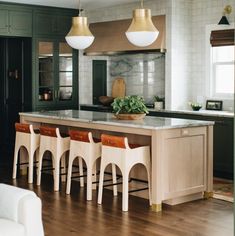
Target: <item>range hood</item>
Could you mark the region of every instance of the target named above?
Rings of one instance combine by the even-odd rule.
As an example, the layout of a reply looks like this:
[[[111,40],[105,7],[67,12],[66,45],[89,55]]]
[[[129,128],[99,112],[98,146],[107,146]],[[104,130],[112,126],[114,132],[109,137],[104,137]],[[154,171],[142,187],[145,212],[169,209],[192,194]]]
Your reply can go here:
[[[154,24],[159,31],[159,35],[157,39],[154,43],[149,46],[145,47],[137,47],[131,44],[127,39],[125,33],[131,23],[131,19],[114,21],[94,23],[91,23],[89,27],[92,33],[95,37],[93,44],[84,51],[84,55],[111,55],[129,53],[137,53],[160,52],[166,52],[165,41],[165,15],[160,16],[152,16],[152,20]]]

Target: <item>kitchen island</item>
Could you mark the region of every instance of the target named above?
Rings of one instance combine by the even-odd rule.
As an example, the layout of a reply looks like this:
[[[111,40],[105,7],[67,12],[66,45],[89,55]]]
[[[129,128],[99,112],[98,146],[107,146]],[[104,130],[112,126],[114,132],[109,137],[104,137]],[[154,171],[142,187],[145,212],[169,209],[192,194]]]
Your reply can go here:
[[[131,143],[135,143],[149,145],[151,146],[151,157],[152,171],[151,175],[152,185],[152,197],[153,203],[152,210],[157,211],[162,211],[162,203],[166,203],[172,205],[204,197],[208,197],[212,196],[213,186],[213,122],[209,121],[188,120],[182,119],[154,117],[147,116],[142,120],[130,121],[118,120],[110,113],[73,110],[63,110],[59,111],[31,112],[20,113],[21,123],[30,123],[39,126],[43,124],[58,126],[62,128],[76,128],[90,130],[97,136],[103,133],[108,133],[127,136]]]

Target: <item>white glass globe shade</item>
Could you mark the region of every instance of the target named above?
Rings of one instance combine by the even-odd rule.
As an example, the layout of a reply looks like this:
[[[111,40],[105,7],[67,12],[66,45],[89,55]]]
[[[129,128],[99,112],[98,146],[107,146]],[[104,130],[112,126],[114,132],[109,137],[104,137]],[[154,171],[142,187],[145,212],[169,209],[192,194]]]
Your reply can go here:
[[[78,49],[82,50],[88,47],[92,44],[94,40],[94,36],[66,36],[65,38],[67,42],[71,47],[80,50]]]
[[[157,39],[159,32],[160,31],[138,31],[136,32],[126,32],[126,36],[129,41],[134,45],[140,47],[145,47],[150,45]]]

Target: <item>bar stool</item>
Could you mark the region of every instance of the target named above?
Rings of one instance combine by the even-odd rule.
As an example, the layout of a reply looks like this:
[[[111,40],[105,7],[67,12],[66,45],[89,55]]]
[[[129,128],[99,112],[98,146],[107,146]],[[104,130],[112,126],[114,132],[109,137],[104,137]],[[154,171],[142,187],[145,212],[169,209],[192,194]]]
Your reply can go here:
[[[148,180],[149,198],[149,202],[152,206],[151,194],[150,171],[150,146],[143,146],[132,144],[128,144],[128,140],[127,137],[111,136],[112,135],[101,134],[102,150],[100,172],[99,188],[98,193],[98,204],[101,204],[102,202],[103,182],[105,169],[108,164],[112,163],[118,166],[122,173],[123,179],[122,183],[123,187],[122,192],[122,211],[128,211],[128,185],[129,175],[130,171],[134,165],[138,164],[142,164],[146,167]]]
[[[18,153],[21,147],[25,147],[28,153],[29,162],[25,163],[20,163],[20,165],[24,165],[28,164],[29,173],[28,174],[28,183],[33,183],[33,175],[34,155],[37,150],[38,150],[39,146],[40,137],[39,132],[38,134],[36,129],[34,132],[33,126],[29,124],[27,124],[15,123],[16,136],[15,139],[14,159],[13,168],[13,174],[12,178],[15,179],[17,174],[18,157]]]
[[[67,180],[66,194],[70,194],[71,184],[72,172],[73,162],[78,156],[79,160],[79,173],[81,175],[76,177],[80,178],[80,186],[83,187],[84,185],[83,165],[82,159],[85,163],[87,168],[87,200],[92,200],[92,182],[96,181],[96,161],[101,155],[101,144],[100,140],[94,139],[91,132],[85,131],[74,130],[70,130],[69,132],[70,136],[70,149],[68,169]],[[94,190],[96,187],[96,185],[93,185]]]
[[[62,165],[63,169],[62,174],[65,174],[66,170],[66,164],[65,155],[69,148],[70,137],[65,135],[61,135],[59,129],[59,128],[46,127],[41,126],[40,129],[40,138],[39,157],[39,161],[37,173],[37,185],[41,185],[41,179],[42,163],[44,154],[46,151],[50,151],[52,155],[53,177],[54,175],[54,191],[59,191],[60,166],[60,161],[62,161]]]

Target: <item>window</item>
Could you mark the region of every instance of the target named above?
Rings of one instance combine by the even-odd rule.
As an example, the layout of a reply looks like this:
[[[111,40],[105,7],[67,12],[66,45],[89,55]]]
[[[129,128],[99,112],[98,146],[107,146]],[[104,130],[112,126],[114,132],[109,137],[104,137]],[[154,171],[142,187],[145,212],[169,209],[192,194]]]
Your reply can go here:
[[[222,46],[218,47],[212,47],[212,59],[211,72],[212,88],[212,92],[214,97],[223,98],[230,98],[233,96],[234,92],[234,46]]]

